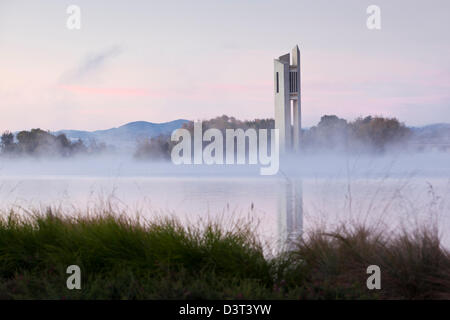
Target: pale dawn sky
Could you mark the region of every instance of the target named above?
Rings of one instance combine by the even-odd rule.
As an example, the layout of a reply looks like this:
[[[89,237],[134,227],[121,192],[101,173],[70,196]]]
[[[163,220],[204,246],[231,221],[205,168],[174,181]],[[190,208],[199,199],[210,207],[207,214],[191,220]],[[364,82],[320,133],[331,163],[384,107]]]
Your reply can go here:
[[[140,120],[160,122],[178,119],[204,119],[226,114],[242,119],[273,117],[273,59],[289,51],[297,43],[301,49],[303,126],[315,125],[323,114],[335,114],[349,120],[366,115],[394,116],[411,126],[450,121],[450,43],[448,33],[450,29],[450,4],[449,0],[413,1],[393,0],[289,1],[248,0],[134,1],[75,0],[69,1],[36,0],[32,1],[0,0],[0,130],[18,130],[38,127],[51,130],[66,129],[96,130],[119,126],[128,122]],[[369,30],[366,25],[368,5],[378,5],[381,10],[381,30]],[[65,12],[70,4],[81,8],[81,30],[69,30],[66,25],[69,14]]]

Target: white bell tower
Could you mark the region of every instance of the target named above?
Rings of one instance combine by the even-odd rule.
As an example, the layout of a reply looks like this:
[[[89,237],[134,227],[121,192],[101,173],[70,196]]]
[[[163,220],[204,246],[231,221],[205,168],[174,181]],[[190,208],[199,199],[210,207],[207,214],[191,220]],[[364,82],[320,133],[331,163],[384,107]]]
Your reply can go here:
[[[285,153],[292,150],[296,152],[300,151],[301,135],[301,88],[300,65],[300,52],[297,44],[292,50],[292,54],[287,53],[274,60],[275,119],[275,128],[279,129],[280,141],[280,152]]]

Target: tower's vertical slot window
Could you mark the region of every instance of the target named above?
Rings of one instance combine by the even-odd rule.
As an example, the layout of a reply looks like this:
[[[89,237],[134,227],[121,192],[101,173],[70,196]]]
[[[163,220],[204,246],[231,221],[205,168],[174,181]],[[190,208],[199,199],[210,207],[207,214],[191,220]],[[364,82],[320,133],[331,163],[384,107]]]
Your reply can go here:
[[[290,92],[294,91],[292,89],[292,72],[289,72],[289,92]]]

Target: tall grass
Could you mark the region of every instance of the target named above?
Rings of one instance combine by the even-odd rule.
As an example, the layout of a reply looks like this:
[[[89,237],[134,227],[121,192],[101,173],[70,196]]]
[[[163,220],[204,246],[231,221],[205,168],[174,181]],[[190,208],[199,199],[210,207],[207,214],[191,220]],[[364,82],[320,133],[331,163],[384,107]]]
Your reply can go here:
[[[362,227],[347,228],[342,227],[332,232],[317,231],[296,242],[292,250],[270,257],[265,256],[263,249],[249,225],[236,224],[234,229],[226,231],[218,224],[210,222],[204,226],[184,226],[174,219],[163,219],[144,221],[107,213],[93,216],[66,216],[49,208],[44,214],[38,213],[25,218],[12,212],[0,221],[0,298],[5,299],[258,299],[434,299],[450,299],[450,252],[442,248],[434,229],[425,229],[410,233],[406,231],[396,235],[388,235],[383,232]],[[382,274],[382,290],[368,290],[366,286],[366,267],[374,264],[380,266]],[[69,290],[66,286],[66,267],[74,264],[80,266],[82,274],[82,290]]]
[[[448,250],[441,247],[437,231],[433,229],[419,229],[409,233],[404,230],[399,233],[391,234],[382,231],[361,226],[351,228],[341,227],[332,232],[315,231],[306,239],[301,239],[292,251],[284,253],[284,266],[290,270],[285,276],[287,283],[287,287],[295,287],[297,283],[302,283],[308,287],[308,293],[305,297],[317,297],[317,291],[322,293],[322,297],[330,299],[344,297],[356,298],[365,296],[369,297],[389,299],[450,299],[450,256]],[[378,265],[381,270],[381,285],[382,289],[368,292],[366,285],[366,281],[369,275],[365,272],[370,265]]]

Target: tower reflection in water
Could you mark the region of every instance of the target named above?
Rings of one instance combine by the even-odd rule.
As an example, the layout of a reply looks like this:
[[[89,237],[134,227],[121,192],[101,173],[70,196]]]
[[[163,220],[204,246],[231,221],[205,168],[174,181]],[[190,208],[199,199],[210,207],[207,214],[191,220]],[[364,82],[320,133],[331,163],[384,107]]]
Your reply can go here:
[[[277,206],[278,212],[278,224],[279,246],[281,250],[286,249],[288,250],[293,249],[296,239],[297,240],[302,236],[303,228],[303,203],[302,180],[298,178],[290,179],[287,178],[280,183],[280,187],[278,190],[278,202]]]

